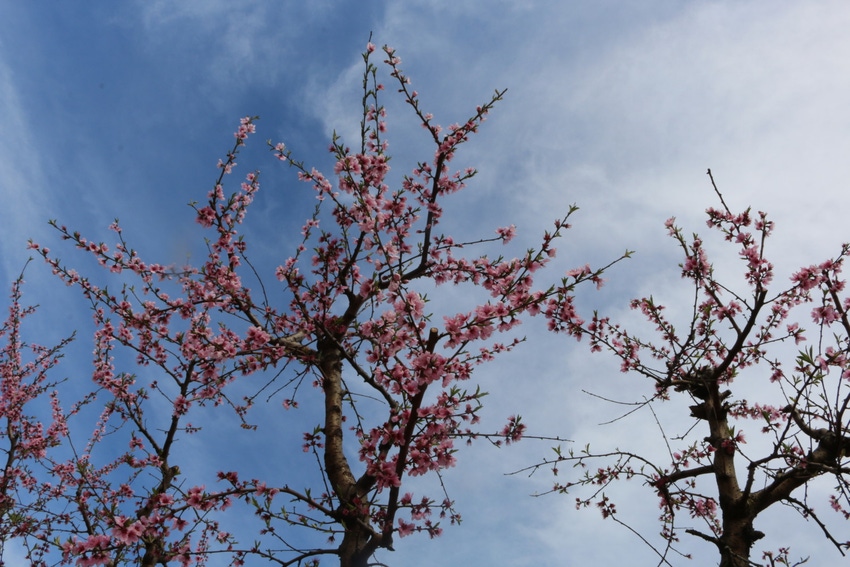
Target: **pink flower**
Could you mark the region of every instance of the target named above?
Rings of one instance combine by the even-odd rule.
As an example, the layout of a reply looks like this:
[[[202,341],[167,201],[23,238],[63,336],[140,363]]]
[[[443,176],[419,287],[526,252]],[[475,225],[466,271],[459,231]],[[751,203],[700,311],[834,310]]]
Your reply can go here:
[[[187,505],[197,509],[204,509],[204,485],[192,487],[188,492],[188,497],[186,500]]]
[[[174,503],[174,499],[170,494],[162,493],[157,496],[157,502],[158,506],[162,507],[166,507],[170,506]]]
[[[203,208],[198,211],[197,222],[206,228],[210,228],[215,220],[215,211],[208,206]]]
[[[115,538],[122,543],[126,544],[130,544],[134,543],[140,539],[144,532],[143,522],[139,521],[134,522],[123,516],[119,516],[114,519],[115,526],[112,529],[112,533]]]
[[[264,330],[254,326],[248,328],[246,340],[247,345],[251,348],[258,348],[266,345],[270,341],[270,336]]]
[[[497,233],[502,240],[505,245],[512,240],[516,234],[516,229],[515,225],[511,225],[508,227],[502,227],[497,229]]]
[[[178,395],[174,402],[174,414],[178,416],[184,415],[187,412],[191,405],[191,402],[182,395]]]
[[[400,518],[398,521],[399,527],[397,528],[397,532],[400,537],[405,537],[412,534],[415,529],[415,525],[411,523],[406,522]]]
[[[834,322],[840,319],[840,315],[834,307],[830,305],[825,305],[821,307],[814,308],[812,312],[812,317],[815,323],[821,323],[825,325],[829,325]]]

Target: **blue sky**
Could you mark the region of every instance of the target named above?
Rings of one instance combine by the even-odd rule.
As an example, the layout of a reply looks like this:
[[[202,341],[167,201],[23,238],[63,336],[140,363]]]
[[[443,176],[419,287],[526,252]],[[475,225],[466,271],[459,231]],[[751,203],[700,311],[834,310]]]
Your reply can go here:
[[[627,299],[650,293],[674,301],[688,295],[678,284],[676,251],[662,225],[673,214],[687,229],[704,231],[703,209],[716,204],[705,171],[710,166],[731,208],[767,210],[778,225],[773,245],[779,276],[834,254],[848,235],[850,156],[850,9],[843,1],[538,1],[274,2],[244,1],[30,3],[0,1],[0,189],[0,281],[6,287],[25,265],[28,238],[62,249],[46,221],[53,217],[95,239],[108,237],[107,226],[118,216],[128,239],[145,257],[164,263],[180,262],[201,248],[188,201],[202,200],[217,176],[215,164],[232,143],[232,133],[242,115],[259,115],[258,134],[239,164],[262,170],[262,188],[246,227],[257,259],[271,268],[288,254],[311,200],[290,171],[267,155],[262,140],[283,140],[300,160],[331,172],[326,147],[333,131],[356,142],[362,50],[371,32],[375,43],[395,46],[426,107],[443,125],[463,119],[498,87],[509,90],[461,158],[481,171],[446,219],[471,234],[489,235],[495,227],[515,223],[520,231],[517,254],[573,202],[582,208],[560,249],[564,266],[608,261],[629,247],[637,256],[610,273],[610,285],[588,304],[628,318]],[[474,447],[446,477],[466,521],[436,541],[407,537],[383,560],[402,565],[497,565],[652,564],[652,553],[632,536],[592,511],[574,511],[571,496],[527,497],[551,484],[545,473],[531,478],[502,476],[547,454],[547,446],[528,442],[507,450]],[[644,441],[641,422],[598,428],[617,411],[579,392],[644,394],[644,385],[619,374],[615,361],[554,336],[531,324],[528,345],[481,371],[493,424],[519,411],[536,433],[563,435],[583,442]],[[44,343],[88,322],[85,304],[36,264],[27,268],[27,298],[44,306]],[[401,171],[431,153],[418,122],[388,90],[390,150]],[[815,525],[798,524],[792,531],[782,515],[763,524],[774,546],[790,541],[812,567],[834,564],[839,555],[821,543]],[[654,534],[655,503],[648,490],[624,489],[621,513]],[[84,335],[77,353],[85,366],[88,348]],[[714,553],[700,542],[688,542],[688,550]]]

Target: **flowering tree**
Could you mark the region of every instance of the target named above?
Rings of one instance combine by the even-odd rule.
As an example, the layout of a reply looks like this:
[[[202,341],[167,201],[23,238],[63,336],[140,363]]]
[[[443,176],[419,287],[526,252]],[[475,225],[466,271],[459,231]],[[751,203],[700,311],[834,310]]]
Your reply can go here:
[[[566,228],[571,211],[543,236],[540,246],[515,259],[464,254],[469,248],[510,242],[515,228],[498,228],[495,237],[462,243],[439,231],[444,203],[476,173],[473,169],[452,172],[450,162],[505,91],[498,91],[465,122],[442,129],[422,108],[392,48],[384,47],[390,77],[434,144],[434,156],[419,163],[391,190],[383,108],[371,42],[364,55],[361,141],[354,151],[334,137],[335,182],[295,160],[283,144],[269,145],[277,157],[293,166],[319,199],[314,214],[301,226],[302,243],[273,270],[278,283],[263,282],[264,270],[249,263],[247,243],[238,232],[259,186],[258,172],[247,173],[236,192],[226,194],[225,181],[235,168],[237,155],[256,128],[254,117],[243,119],[207,202],[194,205],[198,223],[208,230],[208,255],[202,265],[173,268],[145,260],[127,243],[116,220],[117,244],[109,246],[54,223],[62,236],[95,258],[110,274],[111,288],[80,274],[40,244],[30,244],[68,285],[77,286],[91,305],[95,325],[93,389],[65,415],[56,405],[56,423],[84,429],[86,419],[94,419],[83,442],[68,443],[60,426],[53,426],[46,448],[29,456],[40,471],[32,480],[32,497],[19,499],[15,514],[31,527],[23,536],[35,564],[121,565],[205,564],[211,557],[225,556],[235,566],[256,555],[278,565],[318,565],[322,556],[336,556],[343,567],[367,566],[377,549],[393,549],[394,539],[416,532],[439,535],[442,518],[453,524],[460,519],[445,489],[436,497],[402,490],[407,477],[431,474],[442,484],[440,471],[455,464],[458,439],[470,440],[482,435],[497,443],[518,441],[525,427],[515,415],[501,431],[487,433],[476,428],[484,391],[470,381],[475,367],[522,342],[513,331],[525,315],[547,314],[553,328],[565,325],[579,332],[571,292],[582,281],[601,284],[600,271],[580,267],[552,285],[535,287],[534,276],[555,254],[553,242]],[[230,462],[212,479],[195,478],[177,445],[204,438],[199,423],[231,408],[242,428],[269,439],[304,424],[285,418],[302,412],[320,424],[303,433],[303,448],[315,468],[308,478],[293,455],[273,455],[281,463],[269,477],[255,478]],[[483,290],[480,304],[429,308],[430,297],[451,283]],[[279,400],[274,423],[251,422],[262,398]],[[254,513],[257,528],[246,537],[243,506]],[[135,354],[137,373],[119,367],[126,351]],[[267,377],[259,387],[250,375]]]
[[[586,472],[579,479],[555,482],[554,491],[566,492],[582,486],[592,487],[591,495],[575,499],[578,508],[597,505],[605,518],[616,518],[616,505],[606,492],[616,480],[639,478],[658,494],[661,510],[663,549],[657,549],[661,564],[669,564],[669,555],[683,531],[711,543],[719,551],[721,567],[752,566],[751,549],[765,534],[755,528],[756,518],[777,503],[789,506],[818,525],[825,536],[843,555],[850,542],[833,533],[803,488],[819,477],[831,477],[836,487],[829,498],[830,507],[845,519],[850,518],[850,462],[846,459],[850,448],[850,302],[841,273],[850,246],[844,245],[836,258],[798,270],[787,284],[776,284],[765,246],[774,226],[764,213],[732,213],[711,179],[723,208],[708,210],[708,225],[735,247],[744,266],[744,287],[719,279],[699,235],[688,239],[672,218],[665,225],[685,256],[680,275],[694,288],[694,302],[686,325],[677,325],[665,315],[665,307],[651,297],[632,301],[631,308],[640,311],[659,334],[654,340],[642,339],[597,313],[583,328],[593,351],[609,350],[622,360],[621,370],[649,378],[655,391],[639,405],[649,408],[660,402],[680,403],[691,421],[667,434],[669,428],[658,422],[669,459],[659,463],[624,447],[605,452],[556,450],[556,459],[548,461],[557,475],[562,464],[569,463]],[[790,318],[796,307],[808,305],[815,328],[807,343],[802,326]],[[761,556],[767,565],[791,564],[787,547]],[[790,362],[783,359],[789,342],[809,344]],[[756,384],[761,398],[749,401],[740,392]]]
[[[61,358],[61,352],[71,337],[52,347],[29,344],[23,338],[23,321],[36,310],[22,304],[22,275],[12,285],[8,316],[0,328],[0,337],[4,342],[0,350],[0,438],[5,459],[0,472],[0,557],[2,557],[3,545],[9,539],[25,536],[35,529],[43,529],[47,527],[33,523],[33,516],[24,511],[41,509],[52,495],[39,486],[32,464],[43,459],[49,449],[61,443],[67,434],[66,423],[54,389],[56,384],[48,381],[48,374]],[[50,414],[50,418],[46,420],[39,419],[36,414]]]

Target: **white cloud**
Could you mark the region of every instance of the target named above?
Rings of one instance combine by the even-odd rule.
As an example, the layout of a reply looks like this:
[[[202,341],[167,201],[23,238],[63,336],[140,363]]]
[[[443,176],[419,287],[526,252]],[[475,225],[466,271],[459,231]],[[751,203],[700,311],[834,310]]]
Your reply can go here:
[[[4,231],[0,253],[3,281],[10,282],[20,273],[28,256],[26,245],[28,239],[43,237],[46,232],[38,228],[49,215],[52,208],[41,191],[44,182],[40,152],[32,143],[26,110],[22,106],[12,70],[4,59],[5,49],[0,39],[0,105],[4,110],[0,114],[0,131],[5,133],[0,139],[0,193],[3,205],[0,209],[0,223]]]

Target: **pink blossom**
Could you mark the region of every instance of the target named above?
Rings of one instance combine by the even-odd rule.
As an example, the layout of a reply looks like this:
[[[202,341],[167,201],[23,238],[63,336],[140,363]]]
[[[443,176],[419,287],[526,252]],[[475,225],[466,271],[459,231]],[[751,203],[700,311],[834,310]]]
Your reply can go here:
[[[205,504],[204,499],[204,485],[191,487],[188,492],[188,496],[186,500],[187,505],[200,510],[203,509]]]
[[[114,519],[114,526],[112,529],[113,538],[114,537],[123,544],[132,544],[139,540],[144,533],[144,527],[142,521],[132,521],[123,516],[119,516]]]
[[[515,225],[511,225],[507,227],[502,227],[498,228],[496,232],[502,240],[505,245],[514,238],[516,234],[516,229]]]
[[[414,532],[415,526],[414,524],[406,522],[400,518],[398,521],[398,527],[396,531],[400,537],[405,537],[412,534]]]

